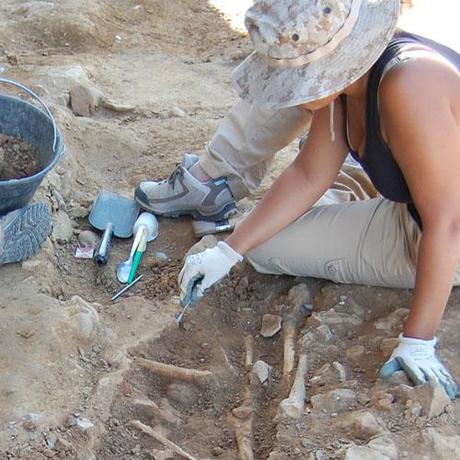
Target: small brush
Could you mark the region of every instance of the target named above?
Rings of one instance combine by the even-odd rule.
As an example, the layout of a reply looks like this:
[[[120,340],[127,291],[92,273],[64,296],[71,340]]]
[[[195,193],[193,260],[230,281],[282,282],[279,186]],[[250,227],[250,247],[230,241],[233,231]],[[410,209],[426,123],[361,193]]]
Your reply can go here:
[[[233,230],[235,226],[242,218],[242,214],[237,214],[237,215],[224,219],[216,221],[205,221],[193,220],[192,224],[194,232],[197,237],[201,237],[205,235],[218,233],[225,232]]]

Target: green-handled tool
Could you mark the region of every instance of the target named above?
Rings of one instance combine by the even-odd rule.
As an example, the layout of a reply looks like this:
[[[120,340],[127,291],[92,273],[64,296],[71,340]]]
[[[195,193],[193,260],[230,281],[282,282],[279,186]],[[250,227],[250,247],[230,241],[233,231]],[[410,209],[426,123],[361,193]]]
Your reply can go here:
[[[148,230],[146,227],[142,227],[140,231],[142,232],[139,243],[134,254],[132,267],[129,275],[128,282],[129,284],[134,280],[143,255],[145,251],[146,247],[147,240],[148,234]]]

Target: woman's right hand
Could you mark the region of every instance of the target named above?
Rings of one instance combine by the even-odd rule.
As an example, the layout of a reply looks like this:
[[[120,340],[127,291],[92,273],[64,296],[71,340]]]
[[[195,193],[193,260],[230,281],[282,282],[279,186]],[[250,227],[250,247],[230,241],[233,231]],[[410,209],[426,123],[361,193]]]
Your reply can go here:
[[[210,288],[218,282],[228,274],[233,266],[242,261],[243,257],[223,241],[219,241],[215,247],[206,249],[202,252],[188,256],[180,273],[178,279],[180,290],[180,298],[183,305],[196,303],[206,292]]]

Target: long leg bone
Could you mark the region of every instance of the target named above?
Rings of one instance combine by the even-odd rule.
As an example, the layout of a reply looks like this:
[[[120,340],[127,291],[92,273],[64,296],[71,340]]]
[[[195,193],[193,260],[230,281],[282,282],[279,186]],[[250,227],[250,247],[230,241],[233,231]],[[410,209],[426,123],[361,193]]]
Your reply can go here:
[[[142,358],[136,358],[135,361],[138,365],[157,375],[169,380],[175,381],[179,380],[184,382],[198,384],[206,384],[212,379],[213,375],[211,371],[203,371],[175,366]]]
[[[245,346],[245,352],[244,363],[248,373],[248,380],[244,392],[242,404],[234,409],[229,417],[229,421],[235,433],[235,436],[238,447],[240,460],[254,460],[253,447],[253,433],[254,407],[254,399],[252,389],[252,381],[251,372],[254,359],[254,341],[252,336],[249,335],[244,338]]]
[[[245,367],[247,370],[251,369],[254,361],[254,339],[252,335],[246,335],[244,339],[245,349],[245,357],[244,361]]]
[[[230,422],[234,431],[239,453],[239,460],[254,460],[253,448],[252,443],[252,417],[243,421],[235,416],[230,416]]]
[[[228,370],[232,373],[230,374],[237,374],[238,372],[236,368],[232,365],[229,359],[227,354],[222,346],[220,344],[219,349],[222,355],[223,361],[223,362]]]
[[[299,357],[297,369],[292,387],[288,398],[283,400],[280,404],[279,409],[279,415],[281,418],[288,417],[297,419],[302,415],[305,405],[305,377],[307,373],[307,356],[302,353]]]
[[[189,460],[199,460],[198,458],[191,455],[185,451],[180,447],[150,427],[144,424],[137,420],[132,420],[129,424],[135,427],[144,433],[152,437],[179,455]]]
[[[297,322],[294,316],[290,315],[284,320],[283,329],[284,355],[283,370],[283,379],[288,380],[294,368],[295,364],[295,350],[296,332]]]

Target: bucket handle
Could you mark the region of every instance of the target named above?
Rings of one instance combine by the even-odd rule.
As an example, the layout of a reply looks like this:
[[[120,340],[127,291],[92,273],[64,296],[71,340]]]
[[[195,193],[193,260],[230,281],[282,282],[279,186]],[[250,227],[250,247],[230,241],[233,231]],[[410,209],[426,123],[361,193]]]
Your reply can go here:
[[[37,100],[42,106],[45,110],[46,114],[50,120],[52,124],[54,137],[53,138],[53,153],[56,153],[57,133],[57,129],[55,120],[51,112],[48,107],[42,99],[35,93],[31,90],[25,86],[15,81],[2,78],[0,78],[0,83],[10,84],[17,87],[21,89]]]

